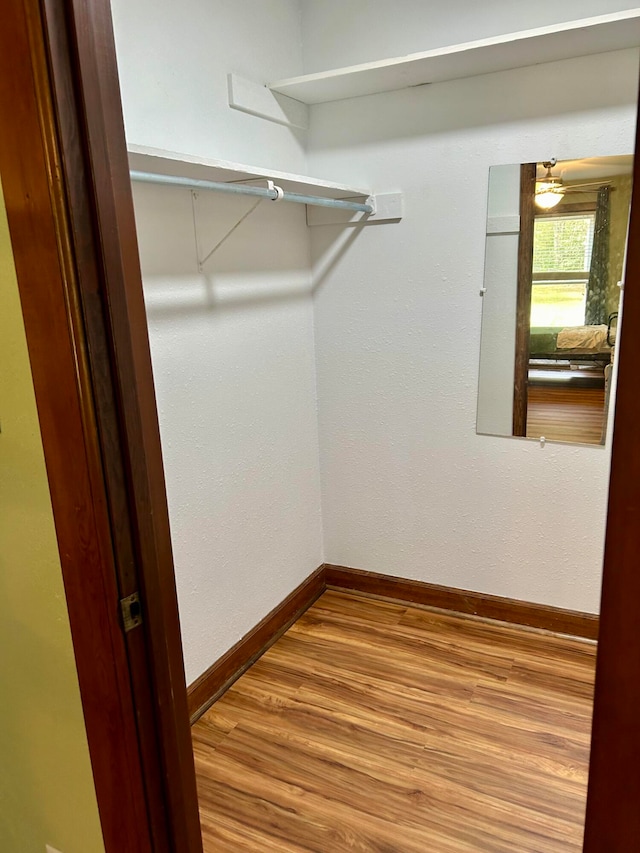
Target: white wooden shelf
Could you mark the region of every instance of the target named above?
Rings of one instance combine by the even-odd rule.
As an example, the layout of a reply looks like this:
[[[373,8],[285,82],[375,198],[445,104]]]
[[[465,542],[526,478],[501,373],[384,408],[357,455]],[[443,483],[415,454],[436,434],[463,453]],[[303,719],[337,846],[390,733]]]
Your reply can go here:
[[[640,7],[630,10],[454,45],[396,58],[363,64],[282,80],[267,85],[269,89],[308,104],[313,104],[396,90],[419,85],[439,82],[639,46],[640,42]]]
[[[183,154],[131,144],[128,148],[129,165],[131,170],[161,175],[169,175],[191,179],[221,182],[238,182],[258,180],[272,180],[286,191],[323,197],[340,199],[369,196],[370,192],[366,189],[354,187],[310,177],[298,175],[216,159],[205,159]]]

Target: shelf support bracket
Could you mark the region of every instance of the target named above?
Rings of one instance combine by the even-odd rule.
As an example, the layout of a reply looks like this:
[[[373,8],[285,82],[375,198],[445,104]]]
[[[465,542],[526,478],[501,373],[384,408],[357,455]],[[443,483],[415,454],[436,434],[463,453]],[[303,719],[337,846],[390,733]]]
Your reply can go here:
[[[192,189],[191,193],[192,199],[192,209],[198,271],[203,273],[205,264],[239,227],[256,209],[264,199],[259,197],[241,217],[224,235],[203,258],[197,226],[197,203],[198,193]]]

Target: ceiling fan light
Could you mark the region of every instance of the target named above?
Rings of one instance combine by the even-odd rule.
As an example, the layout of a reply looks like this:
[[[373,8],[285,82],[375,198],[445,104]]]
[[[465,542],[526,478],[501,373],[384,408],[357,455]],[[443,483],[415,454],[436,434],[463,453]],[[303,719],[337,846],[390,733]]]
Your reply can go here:
[[[536,206],[546,210],[551,209],[557,206],[563,198],[565,191],[563,184],[562,179],[552,175],[551,168],[557,162],[555,160],[543,163],[547,170],[546,173],[542,179],[536,182],[534,198]]]
[[[544,188],[535,192],[535,204],[539,207],[546,210],[554,208],[561,202],[564,195],[564,191],[559,189]]]

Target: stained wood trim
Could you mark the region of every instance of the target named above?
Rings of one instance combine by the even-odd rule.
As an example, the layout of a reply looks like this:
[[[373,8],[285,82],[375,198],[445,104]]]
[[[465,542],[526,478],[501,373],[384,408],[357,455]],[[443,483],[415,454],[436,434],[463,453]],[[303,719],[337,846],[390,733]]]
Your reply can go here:
[[[534,202],[536,171],[536,163],[521,164],[520,181],[520,231],[518,247],[517,298],[516,317],[513,416],[513,436],[527,436],[527,398],[530,340],[530,324],[534,233]]]
[[[93,356],[86,366],[90,376],[95,410],[92,436],[102,457],[106,500],[111,521],[111,531],[119,598],[140,590],[136,561],[135,524],[132,524],[126,467],[123,461],[126,454],[118,419],[118,393],[109,365],[111,361],[110,345],[104,309],[104,289],[99,248],[95,245],[92,227],[93,212],[89,176],[74,124],[75,115],[79,112],[67,58],[70,51],[67,31],[59,14],[59,5],[43,0],[48,17],[49,59],[51,64],[62,153],[59,171],[70,210],[69,238],[73,245],[78,282],[79,310],[82,314],[87,344]],[[141,679],[134,673],[151,670],[151,660],[144,630],[136,630],[125,636],[138,729],[141,756],[145,769],[146,803],[150,816],[155,851],[170,851],[170,823],[163,784],[164,776],[160,735],[153,710],[154,694],[147,678]]]
[[[40,8],[38,0],[9,0],[3,5],[0,32],[0,168],[24,321],[85,722],[106,853],[149,853],[153,850],[149,828],[144,778],[140,764],[136,712],[132,699],[128,655],[117,611],[118,593],[102,462],[96,434],[94,399],[74,255],[71,246],[66,192],[61,179],[59,139]]]
[[[189,686],[188,691],[189,708],[192,723],[196,721],[224,691],[254,663],[320,596],[325,591],[324,574],[324,566],[320,566],[236,644]]]
[[[418,581],[405,578],[330,564],[325,564],[325,582],[327,587],[343,590],[351,590],[410,603],[522,625],[595,640],[598,636],[598,615],[564,609]]]
[[[154,850],[199,853],[202,849],[167,504],[136,233],[109,0],[42,0],[61,152],[61,168],[69,209],[72,242],[80,285],[78,297],[88,343],[97,428],[104,467],[104,479],[111,522],[116,571],[120,597],[139,589],[143,605],[143,627],[125,635],[138,730],[138,739]]]
[[[638,721],[640,706],[640,634],[637,605],[640,600],[639,542],[640,520],[640,441],[637,434],[640,417],[640,397],[637,380],[640,358],[640,126],[637,132],[634,165],[634,182],[629,229],[623,312],[616,354],[619,362],[604,560],[600,639],[597,661],[591,755],[584,844],[584,853],[623,853],[637,849],[640,835],[640,728]]]

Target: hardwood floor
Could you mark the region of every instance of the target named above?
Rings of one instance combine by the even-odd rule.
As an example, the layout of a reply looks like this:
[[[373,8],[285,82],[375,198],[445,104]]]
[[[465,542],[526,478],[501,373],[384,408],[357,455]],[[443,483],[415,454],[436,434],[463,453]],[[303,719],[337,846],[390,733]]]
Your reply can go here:
[[[581,850],[586,792],[595,654],[595,643],[329,590],[192,728],[205,852],[272,853],[481,853],[568,853]]]
[[[604,420],[604,403],[605,393],[603,389],[574,388],[556,388],[541,386],[530,386],[528,390],[527,429],[527,437],[536,438],[543,436],[549,440],[567,441],[600,444],[602,439]]]

